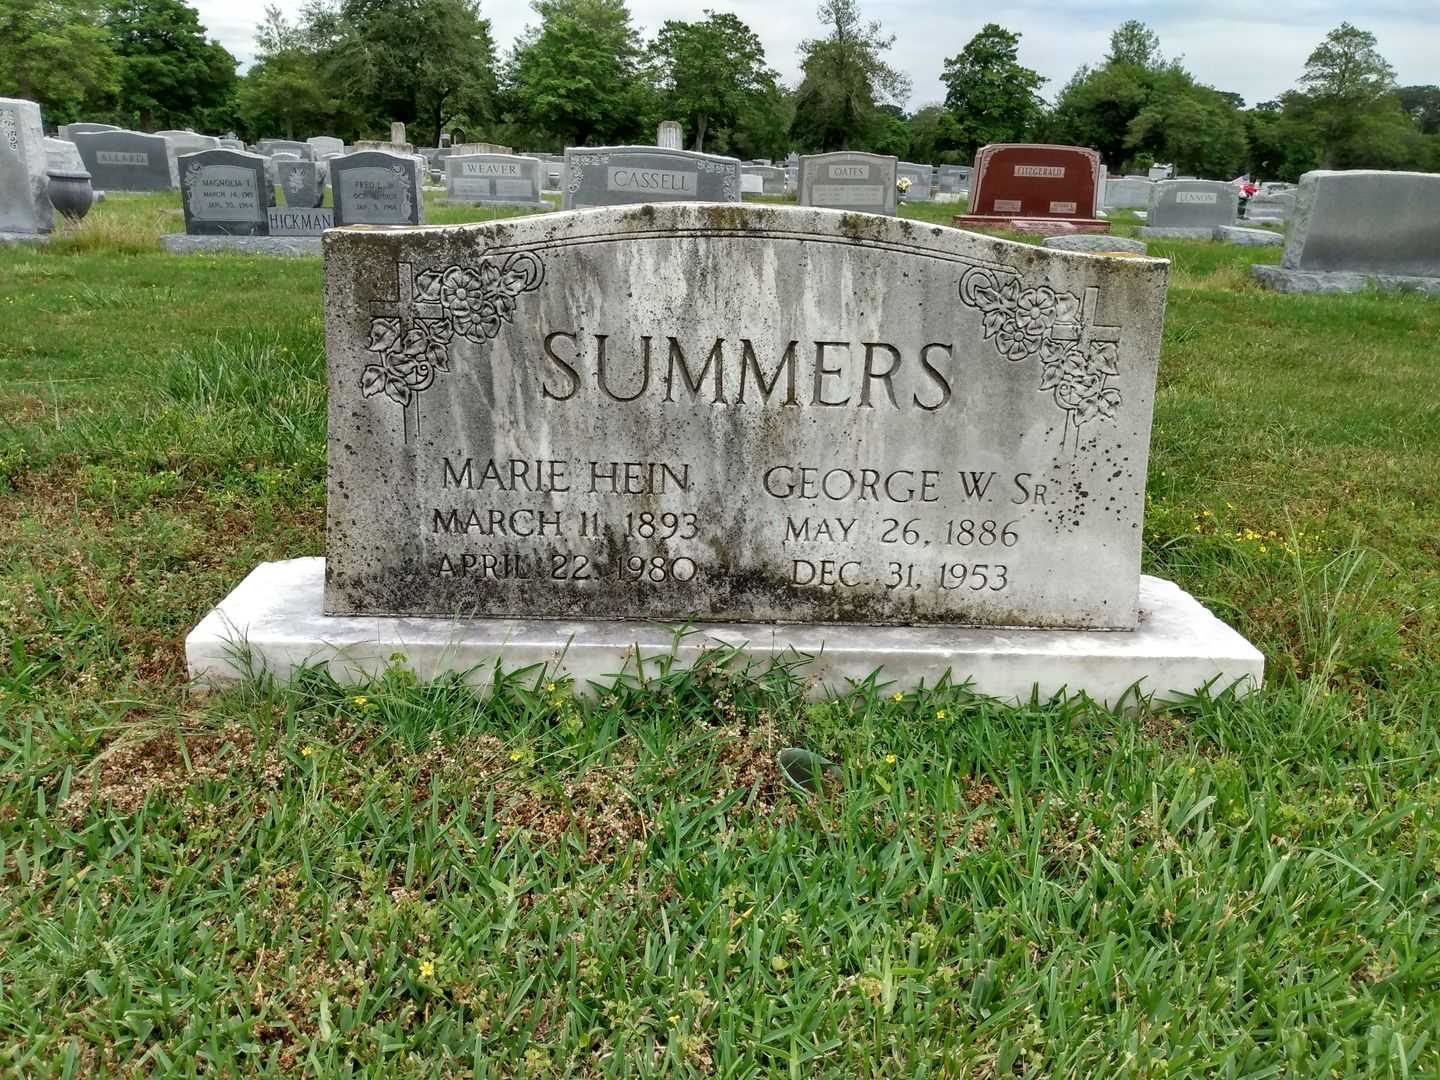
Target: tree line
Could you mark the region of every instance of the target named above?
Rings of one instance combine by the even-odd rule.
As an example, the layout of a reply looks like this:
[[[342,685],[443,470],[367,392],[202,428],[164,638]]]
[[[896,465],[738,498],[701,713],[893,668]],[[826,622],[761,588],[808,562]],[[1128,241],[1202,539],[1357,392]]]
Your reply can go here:
[[[345,139],[384,137],[392,120],[404,121],[417,144],[435,145],[439,133],[540,151],[573,145],[651,142],[659,119],[680,120],[692,148],[750,158],[846,148],[886,153],[914,161],[967,163],[987,141],[1044,141],[1094,146],[1116,174],[1170,161],[1184,174],[1292,179],[1311,167],[1440,170],[1440,86],[1400,86],[1370,33],[1344,22],[1314,48],[1292,91],[1250,106],[1240,96],[1203,84],[1176,57],[1165,58],[1155,32],[1134,19],[1115,29],[1105,57],[1080,67],[1049,104],[1042,92],[1046,79],[1020,62],[1020,35],[991,22],[943,65],[944,101],[907,111],[911,81],[886,59],[895,37],[861,12],[858,0],[820,0],[815,36],[801,43],[799,84],[788,88],[769,65],[759,36],[734,14],[706,9],[698,20],[667,20],[647,40],[623,0],[533,0],[534,20],[502,56],[477,0],[311,0],[293,21],[271,6],[256,33],[256,62],[244,73],[183,0],[8,0],[0,18],[0,92],[38,100],[52,125],[85,118],[144,129],[232,130],[248,139],[332,134]]]

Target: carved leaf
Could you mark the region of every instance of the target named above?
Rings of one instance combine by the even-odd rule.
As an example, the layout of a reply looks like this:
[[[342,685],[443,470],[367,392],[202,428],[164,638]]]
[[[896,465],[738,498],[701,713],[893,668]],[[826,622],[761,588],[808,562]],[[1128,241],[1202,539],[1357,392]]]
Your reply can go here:
[[[430,269],[415,276],[413,284],[414,288],[414,297],[417,302],[435,303],[440,301],[441,297],[442,270]]]
[[[385,353],[394,348],[400,338],[400,318],[377,318],[372,320],[367,348],[370,351]]]
[[[1097,398],[1100,415],[1107,420],[1113,420],[1122,401],[1122,396],[1118,388],[1108,387],[1101,391]]]
[[[408,406],[412,395],[410,387],[399,377],[392,376],[386,380],[385,390],[386,396],[403,406]]]
[[[424,354],[428,343],[426,333],[421,329],[412,329],[406,333],[403,339],[403,354],[408,357],[417,357]]]
[[[361,387],[363,396],[370,397],[380,393],[385,387],[386,378],[384,369],[379,365],[368,365],[362,373]]]
[[[1107,375],[1118,375],[1118,347],[1116,343],[1108,342],[1092,343],[1090,357],[1091,366],[1095,371]]]
[[[449,373],[449,353],[445,345],[437,342],[431,342],[425,350],[425,359],[438,370],[445,373]]]
[[[1070,293],[1057,294],[1057,301],[1055,317],[1055,321],[1061,323],[1071,323],[1075,321],[1081,305],[1078,297]]]
[[[1038,389],[1042,391],[1055,388],[1061,381],[1061,364],[1052,362],[1044,367],[1040,383]]]
[[[429,341],[447,344],[452,340],[454,331],[449,319],[426,319],[418,320],[419,324],[424,330]]]

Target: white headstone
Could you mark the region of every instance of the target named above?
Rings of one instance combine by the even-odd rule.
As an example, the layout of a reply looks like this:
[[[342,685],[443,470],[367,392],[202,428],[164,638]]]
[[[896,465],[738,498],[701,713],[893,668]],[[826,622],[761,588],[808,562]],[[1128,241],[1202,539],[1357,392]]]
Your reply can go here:
[[[26,235],[48,233],[53,229],[53,210],[48,197],[48,167],[40,108],[37,103],[22,99],[0,98],[0,232]]]

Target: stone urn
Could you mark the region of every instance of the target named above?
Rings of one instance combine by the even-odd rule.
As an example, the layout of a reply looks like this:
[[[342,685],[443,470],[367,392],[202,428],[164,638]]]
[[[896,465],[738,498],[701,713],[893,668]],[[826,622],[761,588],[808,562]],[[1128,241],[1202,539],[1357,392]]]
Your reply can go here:
[[[48,195],[53,208],[70,222],[78,222],[86,216],[94,200],[94,194],[90,174],[85,171],[64,171],[54,170],[48,172]]]

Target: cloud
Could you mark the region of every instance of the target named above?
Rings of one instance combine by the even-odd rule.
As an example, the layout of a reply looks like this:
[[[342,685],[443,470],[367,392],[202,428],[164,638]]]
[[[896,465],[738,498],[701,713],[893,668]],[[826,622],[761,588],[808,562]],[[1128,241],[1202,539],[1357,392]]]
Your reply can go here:
[[[996,21],[1021,35],[1020,60],[1050,79],[1044,90],[1052,98],[1080,65],[1100,61],[1112,30],[1126,19],[1139,18],[1158,33],[1165,56],[1183,56],[1185,65],[1201,82],[1242,95],[1249,103],[1272,99],[1295,85],[1309,53],[1328,31],[1347,19],[1377,35],[1379,51],[1394,65],[1401,85],[1434,82],[1434,58],[1440,55],[1440,19],[1435,18],[1434,0],[1376,0],[1357,15],[1352,4],[1326,0],[1214,0],[1206,4],[1173,0],[1129,4],[1091,0],[1013,0],[999,14],[973,14],[951,0],[870,0],[863,5],[865,17],[878,19],[895,38],[890,61],[912,78],[910,109],[943,99],[944,87],[939,78],[945,58],[957,54],[986,21]],[[758,0],[631,0],[632,19],[649,36],[667,19],[700,19],[705,8],[734,12],[761,35],[770,65],[792,86],[800,76],[795,52],[803,40],[819,33],[813,5]],[[199,0],[195,3],[208,30],[246,64],[253,59],[253,35],[268,0]],[[528,5],[518,0],[482,0],[482,13],[489,18],[502,56],[525,25],[538,19]],[[304,0],[274,0],[289,17],[297,16]]]

